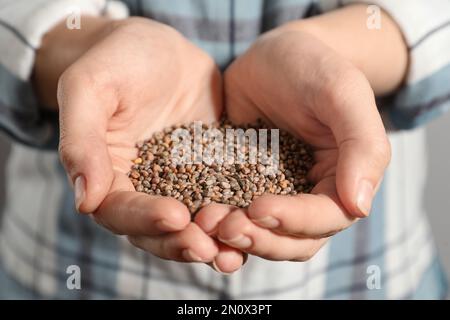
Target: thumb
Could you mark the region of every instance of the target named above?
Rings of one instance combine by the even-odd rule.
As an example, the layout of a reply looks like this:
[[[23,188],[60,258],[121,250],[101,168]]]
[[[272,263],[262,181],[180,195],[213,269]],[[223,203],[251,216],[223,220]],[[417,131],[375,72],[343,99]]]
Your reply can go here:
[[[65,72],[58,83],[58,97],[60,121],[60,141],[59,146],[60,158],[74,187],[76,209],[80,212],[87,213],[94,212],[106,196],[111,186],[113,178],[113,169],[105,138],[108,117],[108,112],[103,107],[107,105],[104,97],[100,97],[95,91],[96,86],[89,83],[83,76],[77,75],[72,72]]]
[[[367,80],[359,78],[355,86],[350,86],[352,90],[347,95],[344,90],[339,90],[338,96],[332,103],[332,109],[339,110],[334,114],[328,110],[326,122],[334,134],[338,148],[338,159],[336,171],[336,187],[340,200],[349,213],[357,217],[365,217],[369,214],[375,194],[390,160],[390,145],[379,113],[376,104],[373,92]]]
[[[338,195],[344,206],[352,215],[363,218],[369,215],[372,205],[373,199],[381,182],[384,172],[388,164],[390,157],[389,144],[386,139],[363,137],[343,141],[339,146],[339,154],[336,175],[336,184]]]

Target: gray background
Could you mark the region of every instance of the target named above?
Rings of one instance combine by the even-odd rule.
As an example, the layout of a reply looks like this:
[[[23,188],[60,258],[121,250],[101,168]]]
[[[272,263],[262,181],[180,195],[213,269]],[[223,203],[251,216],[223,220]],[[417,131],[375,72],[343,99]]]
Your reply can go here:
[[[450,112],[428,125],[427,136],[429,152],[429,157],[428,170],[429,176],[425,196],[425,204],[430,217],[431,223],[441,256],[441,257],[450,279],[450,178],[450,144],[449,140],[450,136]],[[3,203],[4,193],[4,161],[7,156],[9,148],[5,138],[0,133],[0,214]]]
[[[434,234],[441,256],[442,261],[447,271],[448,277],[450,281],[450,166],[450,112],[444,116],[434,121],[428,125],[427,136],[429,154],[428,165],[428,172],[429,176],[425,196],[425,203],[427,211],[429,215]]]

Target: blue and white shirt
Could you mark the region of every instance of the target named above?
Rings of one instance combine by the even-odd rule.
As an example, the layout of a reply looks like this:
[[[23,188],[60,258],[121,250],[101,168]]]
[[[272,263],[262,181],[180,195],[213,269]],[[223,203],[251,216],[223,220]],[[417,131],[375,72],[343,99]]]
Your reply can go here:
[[[10,136],[13,142],[6,170],[5,190],[6,198],[0,217],[0,298],[60,298],[93,299],[97,298],[190,299],[238,298],[247,299],[285,298],[289,299],[356,298],[365,299],[440,298],[445,296],[447,287],[437,256],[422,200],[426,164],[424,130],[417,127],[450,107],[450,0],[379,0],[367,1],[307,0],[137,0],[112,1],[101,0],[0,0],[0,128]],[[397,21],[409,46],[410,62],[406,83],[394,94],[379,101],[380,110],[387,125],[393,149],[393,159],[374,203],[371,216],[337,235],[310,261],[304,263],[267,261],[252,256],[242,270],[230,276],[221,275],[204,265],[165,261],[137,249],[128,243],[125,238],[111,234],[86,217],[75,213],[73,195],[57,156],[58,127],[57,116],[40,107],[30,81],[36,51],[45,32],[77,8],[86,14],[123,18],[129,14],[147,17],[171,25],[210,54],[223,69],[237,56],[243,53],[263,32],[289,21],[323,13],[353,2],[362,2],[379,5]],[[81,271],[81,290],[68,290],[66,269],[72,265],[79,266]],[[379,286],[373,285],[373,275],[379,276]]]

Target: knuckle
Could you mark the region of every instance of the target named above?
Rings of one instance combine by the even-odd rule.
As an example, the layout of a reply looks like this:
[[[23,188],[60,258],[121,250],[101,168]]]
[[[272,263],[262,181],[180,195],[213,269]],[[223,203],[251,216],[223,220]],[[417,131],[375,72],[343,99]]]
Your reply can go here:
[[[58,93],[63,93],[68,91],[74,86],[80,83],[84,83],[86,81],[85,76],[86,72],[83,71],[84,68],[82,66],[79,62],[75,62],[75,63],[66,69],[60,76],[58,80]]]
[[[83,74],[80,78],[79,83],[86,87],[90,88],[90,92],[99,92],[103,93],[108,92],[115,92],[113,89],[113,79],[110,72],[109,68],[104,68],[98,69],[98,68],[94,70],[92,69],[83,70]]]
[[[63,89],[65,89],[67,84],[69,84],[74,77],[76,73],[75,69],[72,67],[68,67],[60,76],[58,80],[58,88]]]
[[[325,101],[319,101],[323,104],[324,103],[331,106],[340,107],[336,110],[345,112],[342,107],[348,103],[348,100],[354,99],[360,97],[365,97],[369,96],[374,99],[374,94],[366,78],[362,72],[346,62],[338,61],[333,57],[325,63],[324,71],[320,72],[322,79],[321,93],[317,97],[325,98]],[[331,72],[328,70],[336,70]],[[335,65],[330,65],[331,63]],[[355,95],[356,92],[358,96]]]
[[[392,153],[391,148],[390,142],[386,136],[382,136],[382,137],[376,140],[372,143],[367,146],[370,149],[368,150],[371,155],[372,159],[378,164],[384,167],[386,167],[390,162]]]
[[[74,143],[67,141],[62,135],[58,149],[60,160],[64,167],[68,170],[70,170],[74,165],[75,167],[76,162],[73,155],[78,153],[78,148]]]
[[[86,161],[86,150],[96,150],[96,152],[89,154],[89,160],[92,163],[97,163],[101,161],[103,156],[102,152],[105,147],[104,143],[100,140],[95,132],[90,133],[87,131],[79,138],[67,132],[66,128],[62,126],[60,130],[60,138],[58,150],[60,160],[66,169],[71,169],[77,166],[82,166]]]
[[[84,91],[88,90],[90,92],[108,92],[104,90],[112,87],[113,78],[111,74],[111,70],[108,68],[99,67],[88,62],[79,60],[65,70],[58,80],[58,94],[62,100],[61,102],[64,102],[65,93],[70,90],[79,88]]]

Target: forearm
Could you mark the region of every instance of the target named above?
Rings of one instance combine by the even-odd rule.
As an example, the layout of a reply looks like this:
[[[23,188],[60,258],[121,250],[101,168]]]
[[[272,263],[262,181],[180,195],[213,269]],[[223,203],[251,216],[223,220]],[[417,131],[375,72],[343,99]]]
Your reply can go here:
[[[58,24],[46,34],[36,55],[33,76],[33,82],[35,90],[41,104],[54,110],[58,108],[56,95],[58,79],[63,72],[74,62],[96,43],[102,39],[110,31],[113,26],[113,20],[101,17],[94,17],[86,16],[82,18],[82,29],[67,29],[65,21]]]
[[[395,90],[403,83],[408,67],[408,50],[401,31],[391,17],[383,12],[381,16],[381,29],[369,29],[366,22],[368,18],[367,5],[352,5],[315,17],[290,23],[283,27],[310,33],[315,36],[343,56],[348,59],[366,75],[376,95],[385,95]]]

